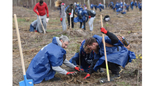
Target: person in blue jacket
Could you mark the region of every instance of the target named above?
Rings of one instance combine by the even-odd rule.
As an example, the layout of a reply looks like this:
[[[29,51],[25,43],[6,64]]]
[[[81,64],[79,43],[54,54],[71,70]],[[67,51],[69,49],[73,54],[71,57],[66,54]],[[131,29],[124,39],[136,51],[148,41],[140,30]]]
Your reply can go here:
[[[91,10],[93,10],[94,5],[92,3],[90,6]]]
[[[105,40],[106,50],[107,58],[109,70],[111,70],[112,74],[112,76],[116,78],[121,76],[120,75],[119,73],[121,70],[120,66],[125,67],[127,63],[133,61],[131,60],[136,58],[135,53],[128,50],[125,46],[127,46],[130,44],[125,42],[127,41],[125,40],[120,41],[120,39],[112,33],[108,31],[104,28],[102,26],[101,31],[101,32],[107,35],[106,37],[105,35]],[[85,47],[88,47],[86,48],[94,51],[94,59],[89,69],[89,73],[83,78],[85,79],[89,78],[92,73],[95,72],[101,67],[105,68],[106,67],[105,62],[104,49],[104,45],[102,41],[102,37],[97,35],[92,36],[94,37],[89,37],[87,40],[86,38]]]
[[[74,20],[74,22],[80,22],[80,28],[82,28],[82,23],[84,27],[83,27],[85,31],[86,29],[86,22],[88,21],[88,17],[89,18],[87,9],[82,10],[84,9],[83,8],[79,8],[78,13],[77,11],[77,16]]]
[[[81,45],[78,52],[75,53],[75,54],[69,61],[75,65],[80,65],[80,67],[85,71],[83,72],[88,72],[88,69],[91,64],[94,57],[94,52],[90,50],[86,50],[85,52],[84,47],[85,41],[84,39],[81,43]]]
[[[63,36],[63,35],[59,37],[53,37],[52,42],[42,48],[35,56],[32,60],[26,72],[27,78],[29,79],[33,79],[34,84],[36,84],[41,83],[44,79],[45,81],[48,80],[60,80],[60,78],[54,77],[56,72],[61,73],[59,74],[69,75],[73,75],[77,73],[75,72],[67,72],[64,68],[63,70],[60,66],[64,63],[67,66],[71,68],[75,68],[73,69],[80,71],[80,68],[76,66],[69,62],[66,58],[66,50],[63,48],[67,48],[68,44],[69,44],[69,40],[67,36]]]
[[[131,9],[133,10],[134,3],[133,0],[132,0],[130,4]]]
[[[135,6],[137,9],[137,2],[136,0],[134,4]]]
[[[104,11],[104,5],[100,3],[99,4],[97,7],[100,9],[100,13],[102,8]]]
[[[97,4],[92,5],[96,8],[94,9],[97,10]]]
[[[129,4],[127,4],[129,3],[125,4],[125,7],[128,13],[129,10]]]
[[[139,2],[138,3],[138,7],[141,12],[142,10],[142,5],[141,1]]]

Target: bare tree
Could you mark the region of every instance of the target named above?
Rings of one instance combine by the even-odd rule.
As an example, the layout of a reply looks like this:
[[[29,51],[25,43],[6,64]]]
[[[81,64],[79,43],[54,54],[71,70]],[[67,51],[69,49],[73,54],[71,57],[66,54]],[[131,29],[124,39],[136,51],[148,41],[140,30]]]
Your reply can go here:
[[[50,1],[50,8],[52,3],[51,0]]]

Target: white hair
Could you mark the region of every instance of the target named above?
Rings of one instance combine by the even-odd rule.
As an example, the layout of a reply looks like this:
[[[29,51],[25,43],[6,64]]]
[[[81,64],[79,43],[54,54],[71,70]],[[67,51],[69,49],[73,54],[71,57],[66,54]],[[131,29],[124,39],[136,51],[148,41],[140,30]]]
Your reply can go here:
[[[64,42],[69,42],[69,38],[67,36],[63,35],[62,34],[59,38],[59,40],[62,40]]]

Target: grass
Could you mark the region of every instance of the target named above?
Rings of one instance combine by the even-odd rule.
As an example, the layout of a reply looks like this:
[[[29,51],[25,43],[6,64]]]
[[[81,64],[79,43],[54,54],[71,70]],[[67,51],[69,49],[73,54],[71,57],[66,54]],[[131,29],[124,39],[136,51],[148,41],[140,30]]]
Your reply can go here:
[[[56,29],[52,30],[47,30],[47,32],[58,32],[62,30],[60,29]]]
[[[26,22],[26,19],[22,18],[17,18],[17,21],[20,22]]]
[[[127,83],[123,81],[121,82],[117,82],[115,83],[119,85],[117,86],[132,86],[128,84],[130,83]]]

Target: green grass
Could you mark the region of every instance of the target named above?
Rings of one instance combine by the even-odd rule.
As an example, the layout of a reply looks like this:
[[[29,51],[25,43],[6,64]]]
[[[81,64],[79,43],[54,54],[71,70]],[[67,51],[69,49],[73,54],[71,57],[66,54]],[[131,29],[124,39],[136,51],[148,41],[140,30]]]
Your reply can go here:
[[[62,30],[60,29],[56,29],[52,30],[47,30],[47,32],[58,32]]]
[[[123,82],[117,82],[115,83],[119,86],[130,86],[132,85],[128,85],[130,84],[125,82],[121,81]]]
[[[17,18],[17,21],[20,22],[25,22],[27,21],[23,18]]]

